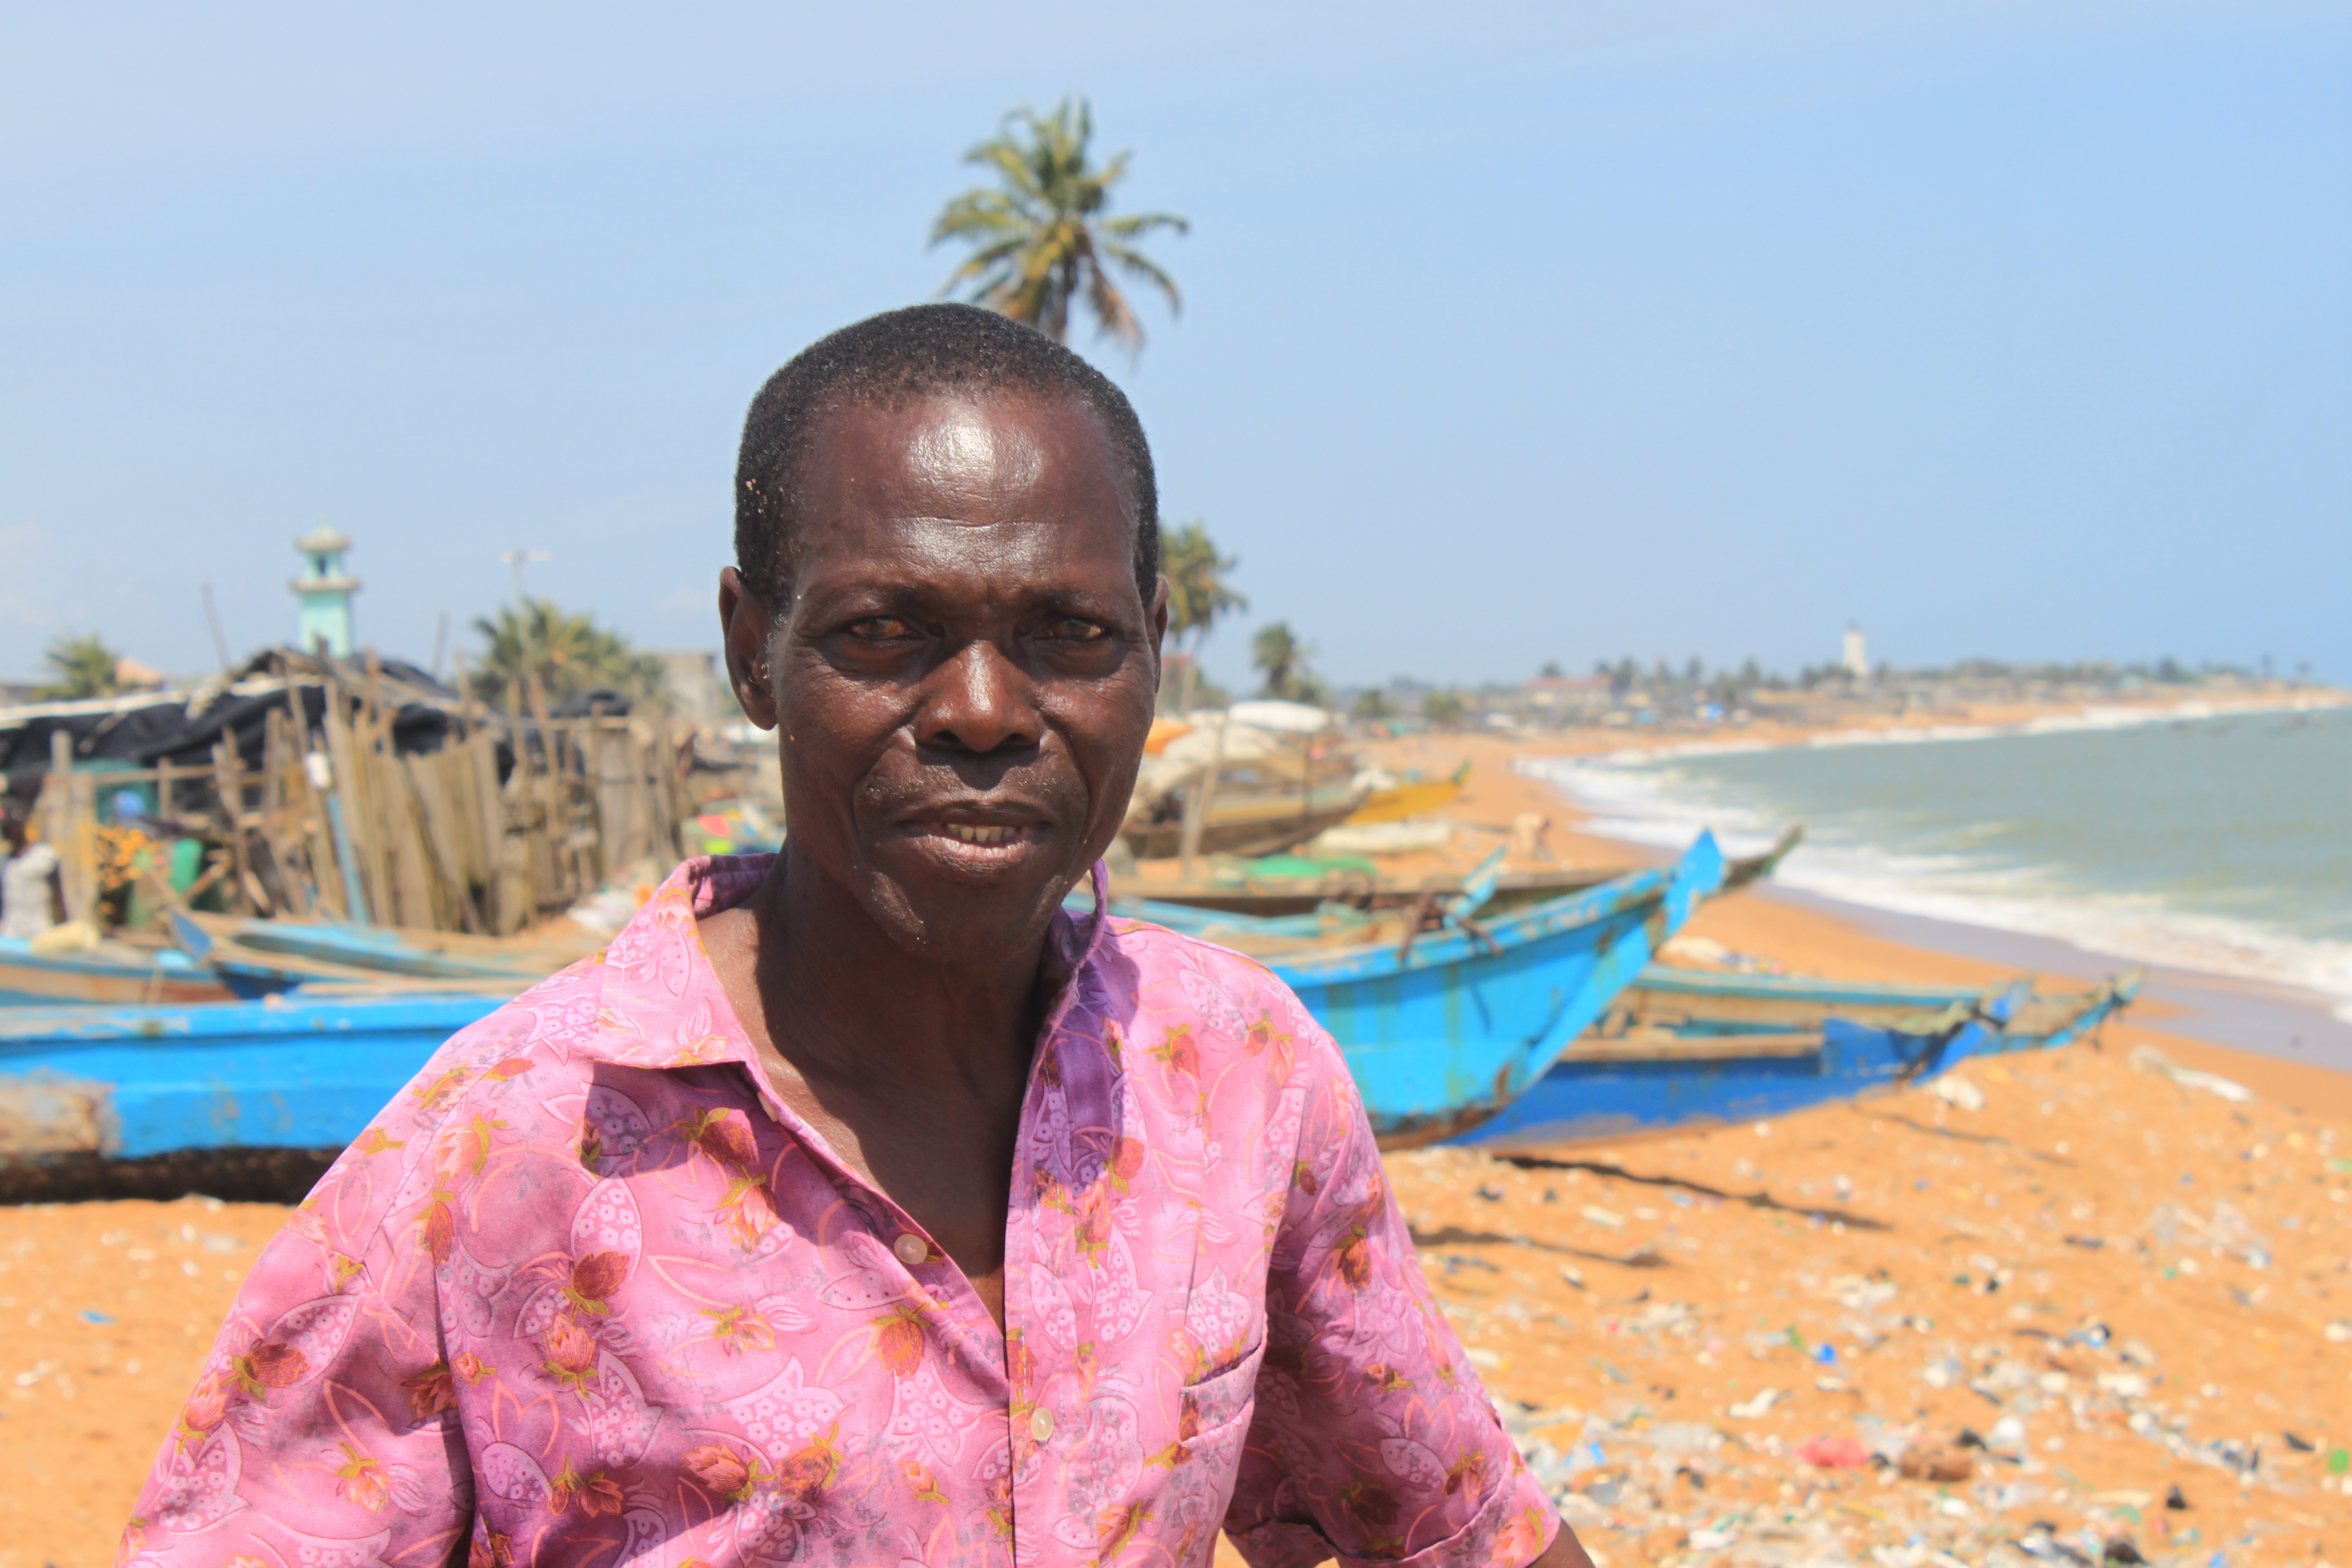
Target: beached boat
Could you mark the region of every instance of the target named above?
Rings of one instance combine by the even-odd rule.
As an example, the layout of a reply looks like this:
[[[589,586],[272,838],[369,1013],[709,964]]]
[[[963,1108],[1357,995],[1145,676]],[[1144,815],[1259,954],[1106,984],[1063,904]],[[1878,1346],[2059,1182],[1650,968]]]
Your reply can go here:
[[[109,940],[82,950],[37,952],[26,938],[0,938],[0,1007],[68,1005],[181,1004],[227,1000],[231,994],[219,977],[176,949],[142,946]]]
[[[0,1009],[0,1160],[80,1155],[125,1160],[192,1149],[341,1147],[353,1139],[449,1036],[499,1005],[499,996],[421,993],[295,994],[257,1001],[180,1006]]]
[[[1466,759],[1450,777],[1433,781],[1412,779],[1371,790],[1345,821],[1345,826],[1355,826],[1398,823],[1439,811],[1453,804],[1463,794],[1473,764]]]
[[[1188,853],[1266,856],[1289,848],[1341,822],[1362,804],[1368,790],[1355,782],[1356,768],[1331,742],[1335,716],[1321,709],[1286,701],[1255,700],[1155,729],[1134,788],[1121,838],[1139,860],[1174,857]]]
[[[1201,854],[1269,855],[1299,844],[1346,819],[1364,796],[1344,776],[1315,781],[1303,769],[1260,761],[1223,766],[1204,807],[1198,848]],[[1157,813],[1129,824],[1121,835],[1138,859],[1175,858],[1181,853],[1184,825],[1181,797]]]
[[[1992,990],[1908,986],[1686,970],[1653,965],[1612,1004],[1591,1032],[1570,1047],[1537,1082],[1460,1142],[1501,1149],[1584,1142],[1765,1119],[1920,1085],[1971,1058],[2061,1046],[2084,1037],[2137,994],[2137,972],[2093,989],[2043,993],[2028,982]]]
[[[1265,960],[1341,1047],[1382,1148],[1405,1148],[1443,1140],[1492,1119],[1543,1076],[1563,1049],[1593,1022],[1722,879],[1725,865],[1711,836],[1703,835],[1676,863],[1485,919],[1475,912],[1484,900],[1474,885],[1432,931],[1408,928],[1400,942],[1266,954]]]
[[[183,953],[201,963],[239,997],[258,997],[302,984],[380,983],[394,978],[470,990],[487,988],[510,994],[593,949],[595,941],[583,931],[573,942],[478,937],[336,922],[248,920],[174,911],[169,919],[174,939]]]
[[[1223,942],[1213,931],[1312,934],[1352,923],[1353,913],[1400,911],[1455,900],[1475,884],[1490,885],[1481,907],[1490,913],[1543,901],[1594,887],[1621,873],[1579,868],[1515,870],[1499,869],[1505,854],[1499,850],[1473,870],[1406,880],[1345,871],[1318,878],[1254,879],[1236,883],[1127,880],[1113,889],[1119,904],[1159,922]],[[1732,892],[1770,875],[1803,838],[1802,826],[1792,826],[1768,851],[1727,860],[1721,893]],[[1187,910],[1245,916],[1250,923],[1197,922],[1183,913]]]

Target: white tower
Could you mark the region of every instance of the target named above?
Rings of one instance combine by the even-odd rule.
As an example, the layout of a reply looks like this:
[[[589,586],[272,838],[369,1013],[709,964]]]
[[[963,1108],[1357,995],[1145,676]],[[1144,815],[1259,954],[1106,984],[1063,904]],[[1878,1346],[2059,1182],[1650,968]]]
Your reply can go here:
[[[1857,680],[1866,680],[1870,672],[1864,634],[1857,625],[1850,623],[1843,634],[1842,664],[1846,671]]]

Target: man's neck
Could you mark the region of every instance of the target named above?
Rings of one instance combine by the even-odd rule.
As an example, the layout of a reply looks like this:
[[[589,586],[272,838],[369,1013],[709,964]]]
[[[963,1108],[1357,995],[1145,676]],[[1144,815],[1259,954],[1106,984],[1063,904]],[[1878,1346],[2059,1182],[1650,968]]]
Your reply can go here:
[[[1044,932],[1004,963],[986,967],[959,967],[929,961],[892,940],[855,895],[793,852],[788,843],[751,902],[757,920],[757,983],[771,1047],[814,1087],[832,1084],[860,1093],[888,1092],[906,1083],[960,1079],[986,1100],[995,1099],[1024,1083],[1041,1016],[1047,941]]]

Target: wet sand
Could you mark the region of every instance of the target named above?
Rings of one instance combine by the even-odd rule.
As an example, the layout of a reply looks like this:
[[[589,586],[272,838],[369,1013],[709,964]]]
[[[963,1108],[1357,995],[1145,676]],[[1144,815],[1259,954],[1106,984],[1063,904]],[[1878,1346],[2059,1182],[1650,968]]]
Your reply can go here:
[[[1389,1169],[1431,1279],[1527,1453],[1601,1563],[1946,1563],[2098,1561],[2113,1540],[2158,1563],[2352,1563],[2352,1076],[2189,1038],[2190,1014],[2148,1005],[2092,1046],[1968,1067],[1948,1095],[1923,1090],[1749,1127],[1511,1156],[1439,1150],[1391,1156]],[[281,1206],[193,1200],[29,1206],[0,1212],[0,1317],[12,1343],[0,1367],[0,1568],[92,1568],[111,1561],[116,1535],[246,1267],[285,1215]],[[1693,931],[1795,972],[1895,981],[1992,981],[2014,971],[1983,957],[1906,945],[1833,910],[1754,890],[1709,904]],[[1424,772],[1467,752],[1478,763],[1456,816],[1500,829],[1529,809],[1553,818],[1549,846],[1561,861],[1605,868],[1656,857],[1575,832],[1574,813],[1539,785],[1507,773],[1508,747],[1481,739],[1422,744]],[[2134,1047],[2246,1086],[2244,1101],[2173,1078]]]

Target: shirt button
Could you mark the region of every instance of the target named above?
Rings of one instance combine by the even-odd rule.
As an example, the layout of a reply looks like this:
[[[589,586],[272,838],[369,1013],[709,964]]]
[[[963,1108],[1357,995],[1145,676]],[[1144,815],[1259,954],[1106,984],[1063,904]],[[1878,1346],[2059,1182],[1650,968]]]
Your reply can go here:
[[[912,1232],[899,1234],[893,1245],[893,1252],[900,1262],[911,1268],[926,1262],[929,1256],[929,1247],[922,1237]]]
[[[1050,1440],[1055,1426],[1051,1412],[1042,1406],[1033,1412],[1030,1426],[1033,1436],[1036,1442],[1043,1444]]]

